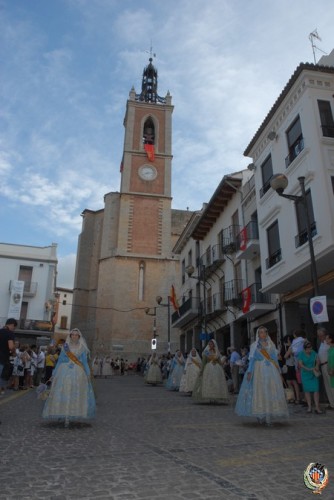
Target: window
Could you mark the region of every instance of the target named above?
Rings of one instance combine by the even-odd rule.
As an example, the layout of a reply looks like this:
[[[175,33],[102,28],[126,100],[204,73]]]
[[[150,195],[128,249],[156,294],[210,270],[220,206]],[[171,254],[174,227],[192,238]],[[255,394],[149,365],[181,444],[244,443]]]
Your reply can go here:
[[[286,169],[300,153],[304,148],[304,143],[302,133],[301,125],[299,115],[297,118],[286,132],[289,153],[285,160]]]
[[[323,135],[325,137],[334,137],[334,123],[333,116],[331,108],[331,105],[329,101],[318,100],[318,105],[320,117],[321,126]]]
[[[182,267],[181,271],[182,275],[182,284],[186,283],[185,282],[185,272],[186,264],[185,266],[185,261],[183,258],[182,263]]]
[[[300,201],[297,201],[295,205],[296,207],[297,225],[298,229],[298,233],[296,237],[295,243],[297,248],[303,244],[308,241],[307,228],[307,220],[305,208],[304,204]],[[306,196],[307,208],[309,217],[311,233],[312,237],[317,234],[316,228],[316,224],[314,220],[314,215],[311,194],[310,190],[306,190]]]
[[[239,261],[234,267],[235,285],[236,293],[239,295],[241,292],[243,288],[242,273],[241,266],[241,262]]]
[[[281,253],[279,233],[278,221],[275,221],[267,230],[268,253],[268,257],[266,260],[266,265],[267,269],[271,268],[274,265],[281,260]]]
[[[67,323],[68,317],[66,316],[61,316],[60,327],[62,329],[67,329]]]
[[[24,292],[30,292],[31,284],[32,279],[33,267],[29,266],[20,266],[19,271],[18,280],[20,281],[24,281]]]
[[[20,316],[20,320],[19,325],[20,329],[24,329],[28,326],[26,324],[28,309],[28,302],[23,301],[21,305]]]
[[[271,155],[270,154],[264,162],[263,162],[261,166],[262,180],[263,185],[260,191],[260,197],[263,197],[265,193],[269,190],[270,186],[270,181],[273,175],[273,172]]]
[[[211,246],[208,246],[206,250],[206,266],[207,266],[211,265],[212,261],[211,260]]]
[[[188,253],[188,266],[191,266],[192,264],[192,250],[190,249]]]
[[[196,267],[198,267],[200,263],[200,245],[199,241],[196,241],[195,253],[196,263]]]

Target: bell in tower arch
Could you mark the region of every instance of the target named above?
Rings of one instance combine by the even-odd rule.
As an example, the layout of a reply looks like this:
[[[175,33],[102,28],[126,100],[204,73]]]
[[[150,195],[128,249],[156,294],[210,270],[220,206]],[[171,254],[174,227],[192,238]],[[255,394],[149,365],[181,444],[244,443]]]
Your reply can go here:
[[[146,144],[155,144],[155,133],[154,124],[151,118],[148,118],[145,122],[144,126],[143,135],[143,143]]]

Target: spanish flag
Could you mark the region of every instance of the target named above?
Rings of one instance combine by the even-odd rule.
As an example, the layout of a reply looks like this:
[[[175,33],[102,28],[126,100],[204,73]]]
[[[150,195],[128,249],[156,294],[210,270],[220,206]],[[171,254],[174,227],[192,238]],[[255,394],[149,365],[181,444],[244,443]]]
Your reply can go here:
[[[174,285],[171,286],[170,295],[170,300],[173,306],[174,310],[178,312],[179,314],[179,305],[176,296]]]

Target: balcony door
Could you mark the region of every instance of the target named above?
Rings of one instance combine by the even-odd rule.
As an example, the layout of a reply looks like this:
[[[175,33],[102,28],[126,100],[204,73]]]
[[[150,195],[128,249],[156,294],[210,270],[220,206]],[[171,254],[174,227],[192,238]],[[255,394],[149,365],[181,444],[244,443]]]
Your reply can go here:
[[[19,281],[24,281],[24,290],[25,292],[29,292],[31,287],[33,268],[34,267],[28,266],[20,266],[18,278]]]

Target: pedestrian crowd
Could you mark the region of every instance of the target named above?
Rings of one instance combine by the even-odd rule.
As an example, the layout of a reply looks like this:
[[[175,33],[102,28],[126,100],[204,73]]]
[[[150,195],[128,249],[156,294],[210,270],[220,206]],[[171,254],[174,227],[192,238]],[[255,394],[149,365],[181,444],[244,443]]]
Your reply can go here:
[[[143,374],[146,383],[152,385],[164,384],[166,389],[191,395],[194,402],[201,403],[230,404],[232,393],[237,395],[235,410],[236,414],[242,417],[255,417],[260,424],[272,425],[273,419],[285,418],[289,417],[288,404],[303,405],[308,413],[323,414],[320,404],[320,388],[323,387],[323,395],[328,401],[326,410],[334,409],[334,334],[327,332],[325,328],[318,326],[317,333],[319,346],[318,351],[314,350],[304,331],[296,329],[292,335],[286,335],[283,340],[282,348],[278,350],[270,337],[267,329],[262,326],[257,329],[255,342],[249,348],[245,346],[239,350],[232,346],[227,350],[227,354],[223,355],[219,350],[215,339],[210,340],[200,356],[195,347],[185,356],[179,350],[172,356],[158,355],[155,351],[144,364]]]
[[[107,378],[132,373],[143,375],[145,382],[151,386],[164,385],[166,389],[191,396],[195,403],[230,404],[232,393],[237,396],[235,412],[238,416],[256,418],[260,424],[272,425],[272,420],[289,417],[288,404],[305,405],[307,413],[323,414],[320,404],[320,390],[321,386],[328,401],[327,409],[334,409],[334,335],[321,326],[317,327],[318,345],[317,352],[302,330],[295,330],[292,335],[286,335],[279,351],[269,335],[268,329],[261,325],[257,330],[255,340],[250,347],[244,346],[240,350],[231,345],[226,354],[221,353],[215,339],[211,338],[201,354],[193,347],[187,355],[178,350],[173,354],[158,355],[155,350],[149,358],[139,357],[136,364],[120,357],[112,358],[111,354],[97,355],[92,359],[84,338],[79,329],[73,328],[62,346],[38,347],[34,345],[21,345],[15,339],[16,320],[11,317],[0,331],[0,395],[4,394],[6,390],[25,390],[36,387],[38,395],[46,394],[43,415],[44,419],[62,421],[67,428],[72,421],[91,421],[95,415],[95,400],[93,379],[99,377]]]

